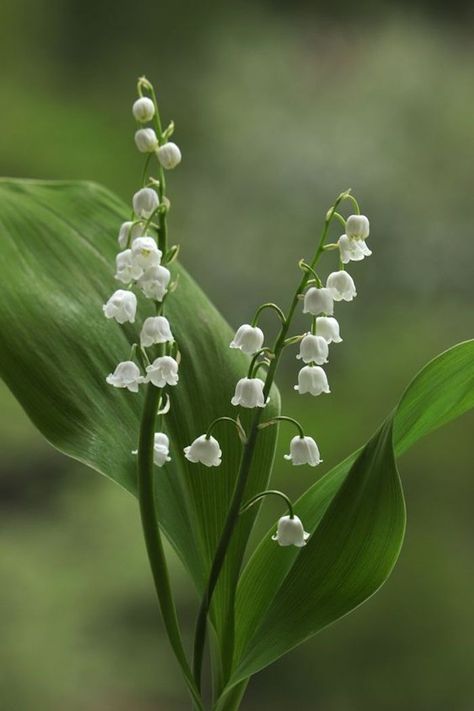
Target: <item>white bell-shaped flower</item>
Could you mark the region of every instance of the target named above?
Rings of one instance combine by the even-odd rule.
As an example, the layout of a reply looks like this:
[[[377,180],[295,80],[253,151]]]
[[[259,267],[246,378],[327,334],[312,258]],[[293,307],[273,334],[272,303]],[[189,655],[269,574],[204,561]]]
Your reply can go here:
[[[115,279],[126,284],[130,283],[130,281],[138,279],[143,273],[143,269],[134,262],[131,249],[127,249],[117,254],[116,259],[116,270]]]
[[[158,145],[158,140],[155,131],[151,128],[141,128],[136,131],[134,138],[136,146],[139,151],[143,153],[153,152],[157,149]]]
[[[326,288],[321,288],[311,287],[305,293],[304,298],[303,313],[309,313],[316,316],[322,313],[332,315],[333,313],[333,299],[331,291]]]
[[[346,235],[351,238],[358,240],[365,240],[369,235],[370,230],[370,226],[369,221],[367,217],[363,215],[352,215],[347,218],[346,223]]]
[[[138,280],[137,283],[146,297],[158,301],[162,301],[167,291],[168,284],[169,284],[171,275],[169,270],[167,268],[160,265],[155,265],[146,270]]]
[[[345,234],[338,239],[338,243],[340,253],[340,257],[343,264],[347,264],[351,261],[362,261],[366,256],[370,256],[372,252],[363,240],[352,239]]]
[[[306,363],[315,362],[318,366],[328,362],[328,344],[324,337],[320,335],[315,335],[308,333],[303,338],[300,343],[300,352],[296,357],[303,360]]]
[[[177,385],[179,379],[178,372],[178,364],[176,360],[170,356],[160,356],[154,360],[152,364],[146,367],[146,373],[145,382],[151,382],[156,387],[161,388],[167,385],[173,386]]]
[[[153,102],[150,98],[146,97],[139,97],[134,103],[132,108],[132,112],[134,117],[137,121],[141,123],[145,123],[149,121],[154,117],[155,111],[155,107]]]
[[[138,392],[139,384],[144,382],[144,379],[141,375],[138,366],[132,361],[125,361],[118,364],[114,372],[110,374],[106,377],[106,382],[111,385],[118,388],[126,388],[132,392]]]
[[[141,330],[140,337],[141,347],[150,347],[155,344],[170,342],[174,340],[168,319],[163,316],[157,316],[155,317],[148,317],[144,322]]]
[[[302,436],[296,435],[290,442],[290,453],[284,456],[285,459],[291,461],[293,465],[303,465],[307,464],[311,466],[317,466],[322,462],[317,444],[313,438],[308,436]]]
[[[119,247],[123,250],[126,248],[130,237],[130,241],[132,241],[137,237],[143,235],[143,225],[139,223],[135,223],[135,224],[131,221],[125,221],[121,226],[119,231],[118,240]]]
[[[166,169],[172,169],[176,167],[181,161],[182,157],[181,152],[179,148],[175,143],[171,142],[167,142],[159,148],[156,153],[159,161],[162,166]]]
[[[130,291],[119,289],[112,295],[103,307],[104,315],[109,319],[114,319],[120,324],[127,322],[134,323],[136,314],[137,304],[137,299],[134,293]]]
[[[246,408],[265,407],[266,403],[264,397],[263,391],[264,383],[260,378],[248,378],[246,377],[241,379],[237,382],[234,395],[231,401],[232,405],[237,406],[241,406]]]
[[[288,546],[293,545],[297,547],[301,547],[305,546],[310,534],[304,531],[303,525],[300,519],[295,514],[293,517],[289,516],[284,516],[279,519],[276,533],[271,537],[281,546]]]
[[[151,188],[142,188],[134,194],[132,202],[134,211],[139,217],[149,218],[159,205],[159,197],[155,190]]]
[[[184,448],[185,457],[191,462],[196,463],[201,463],[208,467],[219,466],[222,460],[222,452],[219,444],[215,437],[203,435],[195,439],[192,444]]]
[[[298,385],[294,385],[294,389],[298,391],[300,395],[307,393],[309,393],[314,396],[317,396],[323,393],[329,393],[330,391],[326,374],[324,370],[319,366],[305,366],[299,371],[298,378]]]
[[[352,301],[357,294],[354,282],[351,276],[343,270],[331,273],[328,277],[326,284],[327,288],[331,291],[334,301]]]
[[[340,335],[339,322],[333,317],[317,317],[316,322],[316,330],[317,334],[325,339],[328,344],[333,342],[336,343],[342,342]]]
[[[145,270],[149,268],[160,264],[162,253],[159,249],[154,238],[150,236],[142,236],[144,237],[139,237],[134,240],[131,247],[132,257],[135,264]]]
[[[261,349],[264,341],[264,335],[262,330],[258,327],[254,327],[248,324],[244,324],[240,326],[235,334],[233,339],[230,344],[230,348],[239,349],[251,356]]]
[[[169,456],[169,439],[165,433],[157,432],[154,436],[153,459],[155,465],[161,467],[167,462],[172,460]]]

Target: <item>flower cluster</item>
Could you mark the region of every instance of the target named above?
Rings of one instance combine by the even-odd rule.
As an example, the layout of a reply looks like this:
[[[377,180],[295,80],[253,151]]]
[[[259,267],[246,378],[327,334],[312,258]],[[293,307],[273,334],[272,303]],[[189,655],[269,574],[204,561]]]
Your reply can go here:
[[[133,103],[132,112],[138,126],[135,135],[135,143],[138,151],[148,154],[145,170],[146,175],[150,157],[155,154],[158,163],[159,179],[145,177],[143,186],[132,196],[132,218],[120,226],[118,236],[119,251],[116,257],[115,279],[126,287],[115,290],[103,307],[105,318],[114,320],[121,324],[136,322],[138,301],[137,293],[154,303],[156,315],[148,317],[143,321],[138,343],[133,344],[129,360],[118,363],[114,371],[106,377],[106,382],[116,388],[124,388],[134,393],[138,392],[140,385],[150,383],[158,389],[176,385],[179,379],[177,346],[168,320],[164,315],[164,303],[166,297],[173,287],[169,266],[178,251],[175,247],[167,251],[166,220],[170,205],[165,193],[165,181],[164,170],[174,169],[181,162],[181,153],[177,145],[168,140],[174,129],[172,122],[163,132],[153,86],[143,77],[138,83],[139,98]],[[163,432],[156,432],[154,444],[154,461],[157,466],[163,466],[169,460],[169,439]],[[155,127],[143,125],[151,121]]]

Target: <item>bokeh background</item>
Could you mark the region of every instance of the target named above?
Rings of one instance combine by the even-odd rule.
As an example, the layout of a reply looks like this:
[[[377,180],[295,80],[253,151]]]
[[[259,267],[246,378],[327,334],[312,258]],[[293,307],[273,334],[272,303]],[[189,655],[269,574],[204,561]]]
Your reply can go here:
[[[356,301],[339,309],[344,343],[333,349],[329,372],[333,395],[316,403],[294,397],[295,361],[287,358],[279,378],[289,413],[298,414],[317,436],[325,461],[318,476],[368,437],[421,365],[440,351],[472,335],[473,271],[472,191],[474,178],[472,5],[469,0],[338,3],[262,0],[202,4],[169,0],[136,4],[107,0],[2,0],[0,172],[7,176],[92,179],[103,183],[128,201],[139,180],[142,161],[134,149],[131,111],[136,77],[144,72],[156,83],[165,120],[174,118],[184,161],[170,178],[172,236],[182,245],[183,261],[234,327],[246,319],[263,299],[285,303],[297,277],[296,261],[309,255],[325,211],[337,193],[351,185],[371,220],[374,257],[351,268],[360,293]],[[0,708],[4,711],[180,711],[187,707],[179,674],[169,653],[157,612],[134,500],[105,479],[60,455],[43,441],[4,387],[0,391]],[[294,707],[306,711],[470,711],[474,708],[473,499],[472,414],[430,436],[400,461],[409,510],[408,539],[390,582],[368,603],[254,679],[243,707],[247,711]],[[193,588],[176,562],[172,563],[181,616],[190,630],[195,603]],[[313,482],[314,470],[294,473],[283,461],[280,449],[274,480],[295,494]],[[278,515],[268,504],[266,524]]]

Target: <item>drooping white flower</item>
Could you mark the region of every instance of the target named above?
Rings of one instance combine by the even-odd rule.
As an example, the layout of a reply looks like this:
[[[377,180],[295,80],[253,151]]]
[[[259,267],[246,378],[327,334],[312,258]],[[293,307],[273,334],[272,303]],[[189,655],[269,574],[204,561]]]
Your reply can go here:
[[[127,284],[131,281],[139,278],[143,273],[143,269],[134,262],[131,249],[127,249],[117,254],[116,259],[116,270],[115,279],[124,283]]]
[[[177,385],[179,379],[178,372],[178,364],[176,360],[170,356],[160,356],[154,360],[152,364],[146,367],[146,373],[145,382],[151,382],[156,387],[162,388],[166,385],[174,386]]]
[[[299,371],[298,378],[298,385],[294,385],[294,389],[298,391],[300,395],[307,393],[309,393],[314,396],[317,396],[323,393],[329,393],[330,391],[326,374],[324,370],[319,366],[305,366]]]
[[[264,383],[260,378],[248,378],[246,377],[241,379],[237,382],[234,395],[231,401],[232,405],[237,406],[239,405],[246,408],[265,407],[266,403],[264,397],[263,391]]]
[[[134,240],[131,247],[132,257],[135,264],[145,270],[149,268],[160,264],[162,253],[159,249],[154,238],[150,236],[142,236],[144,237],[139,237]]]
[[[364,241],[351,238],[344,234],[338,239],[338,243],[342,263],[346,264],[352,261],[362,261],[366,256],[370,256],[372,253]]]
[[[293,545],[297,547],[301,547],[305,546],[310,534],[304,531],[303,525],[300,519],[296,515],[292,517],[288,516],[284,516],[279,519],[276,533],[271,537],[281,546],[288,546]]]
[[[182,157],[181,152],[179,148],[175,143],[171,142],[167,142],[160,147],[157,151],[157,156],[160,163],[165,169],[172,169],[176,167],[181,161]]]
[[[155,190],[151,188],[142,188],[134,194],[132,202],[134,211],[139,217],[149,218],[159,205],[159,197]]]
[[[322,313],[332,315],[333,313],[333,299],[331,291],[325,287],[321,288],[311,287],[305,293],[304,298],[303,313],[309,313],[316,316]]]
[[[104,315],[109,319],[114,319],[120,324],[127,322],[134,323],[136,314],[137,304],[137,299],[134,293],[130,291],[119,289],[112,295],[103,307]]]
[[[327,363],[328,353],[328,344],[324,337],[320,335],[315,335],[307,333],[301,341],[300,346],[300,352],[296,357],[303,360],[305,363],[309,363],[313,362],[320,365]]]
[[[330,291],[334,300],[337,301],[352,301],[357,294],[354,282],[351,276],[343,270],[331,273],[328,277],[326,284],[327,287]]]
[[[138,392],[139,384],[144,382],[144,379],[141,375],[138,366],[132,361],[125,361],[119,363],[116,367],[115,371],[106,377],[106,382],[111,385],[118,388],[126,388],[132,392]]]
[[[160,265],[155,265],[144,271],[143,275],[138,279],[137,283],[147,298],[153,299],[156,301],[162,301],[167,291],[167,289],[171,276],[170,272],[167,268]]]
[[[264,335],[262,330],[258,327],[254,327],[248,324],[244,324],[240,326],[235,334],[233,339],[230,344],[230,348],[239,349],[251,356],[261,349],[264,341]]]
[[[143,123],[150,121],[153,117],[155,113],[155,109],[153,101],[147,97],[139,97],[134,103],[132,108],[132,112],[135,119],[140,122]]]
[[[134,224],[132,221],[125,221],[121,226],[119,231],[118,240],[119,247],[122,249],[126,249],[130,236],[130,241],[133,241],[137,236],[142,236],[143,232],[143,225],[139,223]]]
[[[185,458],[194,463],[201,463],[209,467],[221,465],[222,452],[219,444],[215,437],[203,435],[195,439],[192,444],[184,448]]]
[[[155,465],[161,467],[167,462],[172,460],[169,456],[169,439],[165,433],[157,432],[154,436],[153,459]]]
[[[151,128],[141,128],[136,131],[134,138],[137,149],[141,152],[144,153],[152,152],[156,150],[158,146],[158,140],[155,131]]]
[[[325,339],[328,344],[333,342],[336,343],[342,342],[342,338],[340,336],[340,331],[338,321],[333,317],[317,317],[316,322],[316,330],[317,334]]]
[[[367,217],[363,215],[352,215],[347,218],[346,223],[346,235],[351,238],[358,240],[365,240],[369,236],[370,226],[369,221]]]
[[[170,342],[174,340],[171,332],[170,325],[167,318],[162,316],[147,317],[143,324],[140,335],[141,347],[150,347],[155,344]]]
[[[322,461],[320,457],[320,453],[317,445],[314,439],[308,436],[302,436],[296,435],[290,442],[290,453],[284,456],[285,459],[291,461],[293,465],[303,465],[307,464],[311,466],[318,466]]]

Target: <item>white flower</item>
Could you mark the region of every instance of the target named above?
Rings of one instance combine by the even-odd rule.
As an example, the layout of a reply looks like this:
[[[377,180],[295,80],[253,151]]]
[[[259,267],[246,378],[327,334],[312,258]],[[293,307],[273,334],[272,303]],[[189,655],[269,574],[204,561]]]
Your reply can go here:
[[[248,378],[246,377],[239,380],[236,385],[234,396],[231,401],[232,405],[237,406],[239,405],[246,408],[265,407],[266,403],[264,399],[263,389],[264,383],[261,379],[255,378]]]
[[[155,190],[151,188],[142,188],[134,194],[132,202],[133,202],[133,208],[135,213],[141,217],[149,218],[159,205],[159,197]]]
[[[306,363],[310,363],[313,362],[320,365],[327,363],[328,351],[328,344],[324,337],[320,335],[306,334],[300,344],[300,351],[296,358],[301,359]]]
[[[132,108],[132,112],[135,119],[140,122],[144,123],[151,120],[155,113],[155,109],[153,101],[147,97],[141,97],[135,101]]]
[[[168,142],[163,145],[157,150],[157,156],[160,163],[165,169],[173,169],[180,163],[182,158],[180,149],[174,142]]]
[[[329,393],[330,391],[326,374],[324,370],[319,366],[305,366],[299,371],[298,378],[298,385],[294,385],[294,389],[298,391],[300,395],[307,393],[309,393],[314,396],[318,396],[322,393]]]
[[[109,374],[106,378],[106,382],[111,385],[118,388],[126,388],[132,392],[138,392],[139,384],[144,382],[144,378],[140,375],[140,371],[137,365],[132,361],[125,361],[118,364],[113,374]]]
[[[166,434],[160,432],[156,432],[154,436],[153,461],[155,465],[161,467],[167,462],[172,460],[169,456],[169,440]]]
[[[154,360],[152,364],[146,367],[146,373],[145,382],[151,382],[156,387],[161,388],[167,385],[176,386],[179,380],[178,373],[178,364],[176,360],[170,356],[160,356]]]
[[[119,247],[122,249],[126,249],[130,236],[130,240],[133,241],[137,237],[143,235],[143,225],[139,223],[135,223],[135,224],[131,221],[125,221],[121,226],[119,231],[118,240]]]
[[[137,149],[141,152],[144,153],[152,152],[156,150],[158,146],[158,140],[155,131],[151,128],[141,128],[136,131],[134,138]]]
[[[352,301],[357,294],[354,282],[351,276],[346,271],[340,270],[341,271],[334,272],[329,275],[327,279],[326,285],[332,294],[333,299],[336,301]]]
[[[137,298],[133,292],[119,289],[112,295],[103,307],[104,315],[109,319],[115,319],[120,325],[128,321],[134,324],[137,306]]]
[[[144,270],[150,267],[155,266],[160,264],[162,253],[159,249],[154,238],[149,236],[137,237],[132,243],[131,250],[134,264],[140,267]]]
[[[351,238],[358,240],[365,240],[369,235],[370,226],[369,221],[367,217],[363,215],[352,215],[347,218],[346,223],[346,235]]]
[[[342,338],[340,336],[340,331],[338,321],[333,317],[317,317],[316,322],[316,330],[317,334],[325,339],[328,344],[333,342],[336,343],[342,342]]]
[[[311,466],[317,466],[322,462],[317,444],[313,438],[306,436],[302,437],[297,434],[290,442],[290,453],[284,456],[285,459],[291,461],[293,465],[302,465],[307,464]]]
[[[132,249],[127,249],[117,254],[116,259],[116,270],[115,279],[124,283],[127,284],[131,281],[139,278],[143,273],[143,269],[134,263],[132,256]]]
[[[167,290],[171,275],[168,269],[160,265],[155,265],[146,270],[138,280],[137,283],[146,297],[158,301],[162,301]]]
[[[215,437],[203,435],[195,439],[190,446],[184,447],[185,458],[194,463],[198,463],[199,462],[209,467],[214,466],[219,466],[221,463],[222,452],[219,444]]]
[[[174,340],[171,332],[170,325],[167,318],[162,316],[155,317],[149,317],[144,321],[140,336],[141,347],[149,347],[153,345],[167,342],[171,342]]]
[[[351,261],[362,261],[366,256],[370,256],[372,253],[364,241],[351,238],[344,234],[339,238],[338,243],[341,261],[345,264],[349,263]]]
[[[321,288],[311,287],[305,292],[304,299],[303,313],[309,313],[316,316],[322,313],[333,315],[333,299],[331,291],[326,288]]]
[[[276,534],[272,536],[272,540],[277,541],[280,546],[288,546],[293,545],[297,547],[301,547],[305,546],[310,534],[304,531],[303,525],[298,516],[284,516],[279,519]]]
[[[239,327],[233,339],[230,344],[230,348],[239,349],[251,356],[261,349],[264,341],[264,335],[262,331],[259,327],[254,327],[248,324],[244,324]]]

